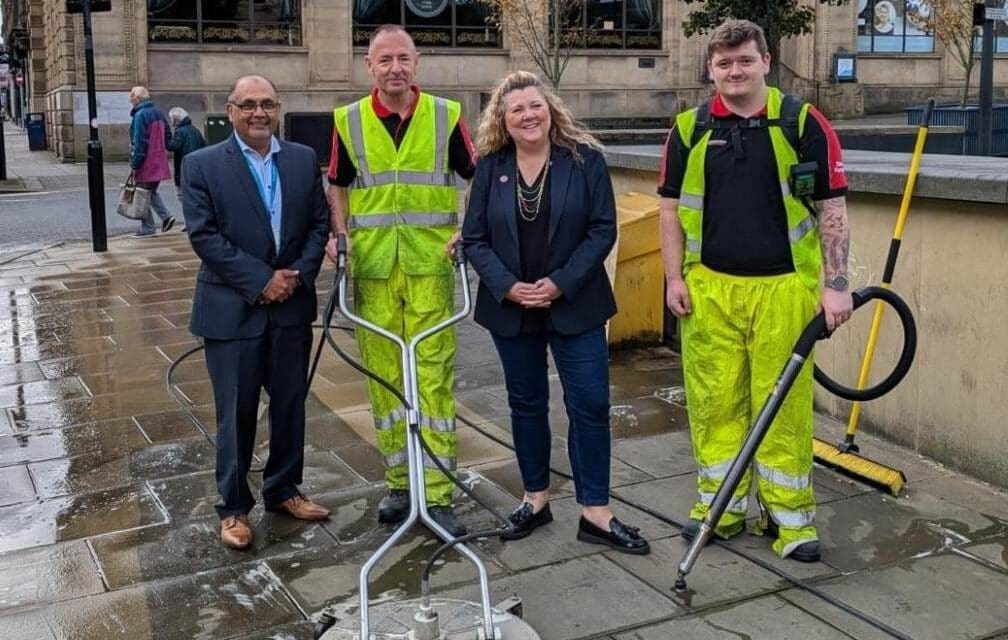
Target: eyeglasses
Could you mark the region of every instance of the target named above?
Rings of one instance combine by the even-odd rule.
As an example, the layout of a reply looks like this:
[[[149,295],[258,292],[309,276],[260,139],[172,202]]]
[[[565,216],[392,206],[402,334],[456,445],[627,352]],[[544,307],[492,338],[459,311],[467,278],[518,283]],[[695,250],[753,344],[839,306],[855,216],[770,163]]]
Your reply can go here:
[[[258,108],[260,108],[266,113],[271,113],[276,111],[280,107],[280,102],[272,100],[265,100],[260,102],[252,101],[246,101],[239,103],[229,101],[229,104],[234,106],[237,108],[244,114],[250,115],[255,113]]]

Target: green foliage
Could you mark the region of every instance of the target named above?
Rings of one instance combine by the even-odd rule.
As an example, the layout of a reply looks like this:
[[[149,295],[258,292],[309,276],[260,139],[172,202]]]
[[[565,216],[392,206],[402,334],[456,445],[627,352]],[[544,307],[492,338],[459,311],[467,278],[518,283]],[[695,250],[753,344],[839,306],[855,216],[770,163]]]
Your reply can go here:
[[[683,25],[683,32],[688,37],[698,34],[704,34],[716,27],[729,18],[747,19],[761,26],[765,32],[771,51],[776,53],[780,39],[810,33],[814,30],[815,12],[814,7],[804,6],[797,0],[683,0],[687,4],[696,4],[701,6],[691,12]],[[844,4],[849,0],[817,0],[823,4],[838,6]]]

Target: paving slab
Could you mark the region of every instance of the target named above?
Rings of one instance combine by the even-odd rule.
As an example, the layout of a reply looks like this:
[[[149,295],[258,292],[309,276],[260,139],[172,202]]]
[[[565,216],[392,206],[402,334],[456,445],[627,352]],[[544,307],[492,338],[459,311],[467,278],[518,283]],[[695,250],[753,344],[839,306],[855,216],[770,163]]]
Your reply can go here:
[[[817,640],[850,640],[851,636],[782,599],[773,595],[732,605],[714,612],[688,618],[674,620],[615,635],[615,640],[667,640],[671,638],[689,638],[693,640],[739,640],[743,639],[806,640],[813,638]]]
[[[102,456],[107,459],[150,444],[133,420],[124,418],[97,424],[77,426],[49,431],[28,431],[6,436],[0,436],[0,466],[17,463],[34,462],[94,453]]]
[[[495,580],[490,585],[491,603],[498,602],[516,593],[523,599],[524,618],[543,638],[551,640],[573,640],[615,633],[627,627],[661,619],[678,610],[676,605],[669,599],[630,574],[603,555],[593,555],[537,568]],[[479,601],[478,586],[468,586],[441,592],[444,597]]]
[[[0,554],[0,616],[7,616],[7,610],[54,602],[69,600],[101,593],[106,590],[87,543],[83,540],[68,543]]]
[[[857,609],[885,622],[910,637],[923,639],[934,638],[977,638],[1008,630],[1008,574],[994,571],[972,561],[950,554],[946,554],[901,562],[883,569],[861,572],[832,579],[816,585],[823,591]],[[822,618],[839,626],[849,626],[863,638],[864,623],[851,620],[851,616],[815,597],[803,592],[789,590],[781,596]],[[867,637],[885,637],[868,628]]]
[[[178,408],[175,403],[165,392],[155,396],[140,396],[133,394],[110,394],[54,403],[28,405],[16,408],[6,409],[12,425],[18,431],[58,429],[71,426],[103,422],[133,415]]]
[[[43,380],[45,377],[37,362],[25,362],[0,366],[0,386],[23,384]]]
[[[684,594],[678,594],[672,589],[677,577],[676,566],[687,547],[686,540],[676,537],[651,541],[652,554],[648,556],[632,556],[613,551],[605,552],[608,558],[674,601],[685,610],[696,612],[715,606],[747,599],[779,590],[787,585],[783,580],[755,564],[725,549],[715,546],[705,548],[687,579],[688,589]]]
[[[116,636],[133,640],[215,640],[225,637],[246,637],[252,633],[305,619],[286,594],[283,587],[265,564],[259,562],[135,587],[80,600],[49,606],[33,611],[37,627],[52,629],[54,637],[81,640],[105,640]],[[37,635],[4,636],[12,640],[36,640]]]
[[[176,476],[214,468],[216,452],[202,437],[186,440],[154,445],[126,452],[119,456],[109,458],[105,452],[99,452],[29,464],[38,494],[44,498],[73,494],[124,485],[158,478]]]
[[[816,521],[820,532],[824,562],[841,571],[847,572],[874,569],[918,556],[936,553],[950,546],[960,546],[980,539],[985,535],[1005,535],[1004,526],[976,512],[918,491],[910,498],[896,499],[880,493],[866,494],[819,506]]]
[[[34,487],[26,465],[14,465],[12,466],[0,467],[0,507],[33,500],[36,498]]]
[[[174,523],[108,535],[92,540],[95,556],[110,589],[114,589],[178,576],[187,575],[264,558],[291,553],[304,549],[336,545],[335,540],[321,524],[296,520],[283,515],[268,513],[255,508],[250,517],[254,535],[252,546],[249,550],[237,551],[224,547],[220,542],[219,520],[216,515],[182,523]]]

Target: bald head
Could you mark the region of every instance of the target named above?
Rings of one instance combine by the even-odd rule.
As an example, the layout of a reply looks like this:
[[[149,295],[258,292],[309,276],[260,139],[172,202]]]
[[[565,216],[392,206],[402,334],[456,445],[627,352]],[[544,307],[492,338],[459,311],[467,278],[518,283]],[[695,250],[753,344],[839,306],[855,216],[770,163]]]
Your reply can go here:
[[[365,62],[379,92],[382,103],[387,106],[407,99],[414,80],[418,64],[418,55],[412,38],[400,27],[392,25],[385,27],[380,27],[371,38],[369,49]]]
[[[379,27],[373,32],[369,40],[369,45],[368,56],[373,56],[376,48],[380,40],[385,41],[390,38],[398,43],[402,43],[410,49],[415,56],[417,53],[414,41],[405,28],[399,25],[391,24],[387,24]]]
[[[278,91],[274,82],[267,77],[259,74],[248,74],[237,78],[229,94],[228,99],[229,102],[236,102],[236,96],[254,86],[267,87],[272,94],[273,100],[278,100]]]

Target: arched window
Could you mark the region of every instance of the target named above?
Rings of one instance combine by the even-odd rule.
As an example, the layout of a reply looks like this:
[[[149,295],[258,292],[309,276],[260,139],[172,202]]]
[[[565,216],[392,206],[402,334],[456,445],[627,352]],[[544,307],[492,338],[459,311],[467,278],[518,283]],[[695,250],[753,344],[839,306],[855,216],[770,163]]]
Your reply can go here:
[[[148,0],[148,38],[149,42],[174,43],[268,44],[298,46],[302,44],[301,0]]]

